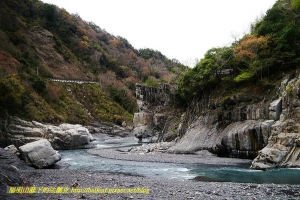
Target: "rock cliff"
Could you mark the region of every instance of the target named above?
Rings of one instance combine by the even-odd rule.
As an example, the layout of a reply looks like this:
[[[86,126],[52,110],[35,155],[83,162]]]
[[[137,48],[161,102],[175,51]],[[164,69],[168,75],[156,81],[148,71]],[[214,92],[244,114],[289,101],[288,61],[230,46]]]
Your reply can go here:
[[[137,85],[136,92],[140,112],[134,114],[134,134],[140,139],[148,137],[158,136],[158,141],[166,141],[160,136],[169,134],[174,130],[172,140],[179,136],[174,145],[167,150],[172,153],[194,153],[200,150],[207,150],[220,156],[254,159],[251,168],[256,169],[267,169],[275,167],[300,167],[300,125],[299,121],[300,117],[300,77],[295,77],[295,75],[288,75],[281,83],[273,97],[263,98],[256,103],[250,104],[245,97],[234,96],[225,98],[221,103],[216,102],[212,102],[209,96],[204,95],[202,99],[193,102],[181,117],[171,120],[170,113],[167,113],[165,108],[173,102],[172,90],[163,84],[159,88],[155,88]],[[173,122],[175,121],[179,124],[172,129],[168,128],[170,124],[177,124]]]
[[[93,139],[92,135],[89,132],[86,128],[81,125],[63,124],[58,126],[50,125],[45,125],[35,121],[30,122],[22,120],[16,117],[8,117],[8,119],[2,121],[2,130],[0,136],[0,142],[1,146],[6,146],[12,144],[14,144],[17,148],[25,144],[43,139],[47,139],[51,144],[54,149],[69,149],[84,148],[88,146]]]
[[[170,113],[174,112],[174,109],[170,109],[170,107],[174,102],[174,90],[171,85],[164,84],[160,84],[158,88],[152,87],[136,84],[136,94],[139,111],[138,113],[134,113],[134,117],[133,121],[134,127],[133,132],[136,137],[139,138],[139,142],[142,142],[144,138],[149,138],[153,141],[158,141],[174,139],[177,135],[176,133],[167,135],[168,131],[170,127],[171,122],[175,121],[176,115]]]
[[[300,167],[300,125],[299,121],[300,117],[300,103],[299,99],[300,95],[300,77],[297,77],[291,80],[286,79],[282,82],[280,91],[281,97],[277,100],[280,102],[280,106],[274,106],[278,110],[282,110],[281,115],[274,115],[278,120],[270,128],[270,135],[267,146],[260,151],[250,167],[253,169],[268,169],[276,167]]]
[[[216,108],[210,108],[208,102],[194,102],[182,117],[181,123],[179,127],[179,134],[183,137],[168,151],[175,153],[193,153],[199,150],[205,149],[222,156],[245,158],[255,158],[258,151],[262,149],[267,143],[270,133],[270,127],[274,122],[275,118],[272,115],[280,115],[280,109],[270,111],[270,104],[276,104],[273,102],[261,102],[258,104],[244,105],[239,105],[239,99],[233,97],[225,101],[220,107],[229,106],[229,107],[221,110]]]
[[[198,102],[194,102],[182,117],[178,132],[182,137],[176,144],[169,149],[170,152],[177,153],[193,153],[200,150],[206,149],[221,156],[245,158],[254,159],[251,168],[256,169],[267,169],[275,167],[300,167],[300,139],[300,126],[299,122],[300,114],[300,77],[293,78],[290,76],[283,80],[277,92],[277,96],[273,99],[261,101],[255,104],[247,105],[240,105],[237,97],[230,97],[223,102],[223,106],[222,112],[216,108],[219,105],[212,107],[210,102],[204,99]],[[229,106],[225,109],[224,106]]]

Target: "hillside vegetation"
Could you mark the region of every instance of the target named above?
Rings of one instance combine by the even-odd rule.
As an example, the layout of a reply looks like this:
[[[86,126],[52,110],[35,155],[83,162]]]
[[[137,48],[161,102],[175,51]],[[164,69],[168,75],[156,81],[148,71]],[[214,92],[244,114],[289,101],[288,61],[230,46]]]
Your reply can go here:
[[[195,68],[189,70],[185,75],[181,77],[178,90],[178,94],[181,99],[181,104],[188,105],[194,99],[198,99],[208,95],[210,102],[228,103],[229,97],[233,97],[242,101],[253,102],[263,100],[267,95],[272,96],[276,95],[276,86],[279,86],[279,81],[288,73],[295,72],[299,68],[300,60],[300,0],[278,0],[272,8],[267,11],[266,15],[252,24],[250,33],[244,36],[239,40],[234,42],[231,46],[223,47],[218,47],[208,50],[203,59],[197,64]]]
[[[46,4],[38,0],[0,0],[0,107],[9,113],[30,120],[55,123],[57,122],[84,123],[95,121],[107,121],[119,123],[126,122],[131,123],[133,114],[137,108],[134,93],[136,83],[144,83],[151,86],[156,86],[160,83],[176,84],[179,77],[187,68],[174,59],[170,60],[158,51],[150,49],[136,49],[123,37],[111,35],[94,23],[85,21],[76,14],[70,14],[65,10],[54,5]],[[48,80],[50,78],[83,79],[92,81],[97,83],[81,84],[54,83]]]

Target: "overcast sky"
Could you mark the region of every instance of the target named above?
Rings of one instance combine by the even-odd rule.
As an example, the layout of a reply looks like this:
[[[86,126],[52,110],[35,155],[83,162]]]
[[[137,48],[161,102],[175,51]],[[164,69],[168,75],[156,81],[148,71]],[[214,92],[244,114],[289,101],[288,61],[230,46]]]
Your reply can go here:
[[[207,50],[213,47],[220,47],[231,44],[234,40],[232,36],[241,35],[249,30],[250,24],[265,13],[277,0],[41,0],[44,2],[54,4],[65,9],[71,13],[78,13],[82,19],[96,23],[99,27],[116,36],[120,36],[126,38],[136,49],[145,48],[150,48],[159,51],[170,59],[174,58],[186,64],[189,64],[196,59],[201,59]]]

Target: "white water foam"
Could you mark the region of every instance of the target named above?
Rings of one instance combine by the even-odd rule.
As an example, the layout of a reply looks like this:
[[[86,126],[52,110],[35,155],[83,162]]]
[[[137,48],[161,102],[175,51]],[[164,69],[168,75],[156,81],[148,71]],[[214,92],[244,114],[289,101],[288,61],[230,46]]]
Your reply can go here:
[[[102,144],[98,144],[97,143],[96,148],[102,148],[100,149],[105,148],[111,148],[112,146]]]
[[[186,168],[177,168],[177,171],[184,172],[190,171],[190,169]]]
[[[256,172],[254,173],[261,172],[265,172],[261,170],[247,169],[232,169],[234,170],[230,169],[230,171],[231,171],[235,172],[233,171],[241,172],[247,172],[251,173]]]
[[[66,158],[62,159],[62,161],[69,161],[74,159],[72,158]]]

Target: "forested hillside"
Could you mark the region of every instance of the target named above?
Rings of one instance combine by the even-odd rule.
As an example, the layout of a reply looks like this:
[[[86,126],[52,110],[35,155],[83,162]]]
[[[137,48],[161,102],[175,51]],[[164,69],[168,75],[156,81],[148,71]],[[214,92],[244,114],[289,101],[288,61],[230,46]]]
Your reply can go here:
[[[38,0],[0,0],[0,107],[13,115],[17,115],[26,119],[47,122],[61,122],[86,123],[94,120],[120,123],[124,121],[131,123],[133,113],[136,109],[136,100],[134,95],[135,83],[143,83],[147,85],[156,86],[160,83],[176,84],[179,76],[187,68],[174,59],[170,60],[158,51],[150,49],[136,49],[123,37],[111,35],[94,23],[85,21],[76,14],[70,14],[65,10],[53,5],[46,4]],[[82,85],[51,82],[49,78],[82,79],[97,82]]]
[[[266,15],[252,24],[250,33],[245,35],[239,40],[234,42],[231,46],[223,47],[218,47],[208,50],[203,59],[180,80],[178,93],[182,100],[182,104],[187,105],[191,100],[201,98],[204,96],[209,96],[211,102],[228,103],[228,96],[234,96],[241,101],[253,102],[261,100],[268,94],[276,94],[276,87],[283,76],[291,71],[295,72],[299,68],[300,60],[300,0],[278,0],[274,6],[267,11]]]

